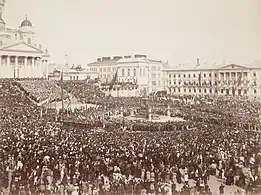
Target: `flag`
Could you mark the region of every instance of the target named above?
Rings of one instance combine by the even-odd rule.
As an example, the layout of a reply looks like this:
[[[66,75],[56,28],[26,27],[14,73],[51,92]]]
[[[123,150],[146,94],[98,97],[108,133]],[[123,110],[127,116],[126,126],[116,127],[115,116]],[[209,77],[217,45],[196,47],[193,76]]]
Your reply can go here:
[[[69,97],[69,103],[68,101],[67,110],[71,105],[71,97]]]
[[[111,81],[109,88],[109,91],[111,91],[117,79],[117,75],[118,71],[117,70],[112,80]]]
[[[44,104],[45,105],[47,106],[45,112],[47,115],[48,109],[49,108],[51,107],[51,102],[53,93],[52,90],[49,96]]]
[[[61,72],[61,81],[63,81],[63,69]]]
[[[201,71],[199,74],[198,81],[200,87],[201,85]]]

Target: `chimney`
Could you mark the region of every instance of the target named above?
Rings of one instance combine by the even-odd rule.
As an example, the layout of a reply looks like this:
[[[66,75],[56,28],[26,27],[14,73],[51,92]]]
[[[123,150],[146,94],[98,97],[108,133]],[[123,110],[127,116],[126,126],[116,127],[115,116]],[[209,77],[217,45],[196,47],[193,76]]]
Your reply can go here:
[[[114,60],[118,60],[122,59],[122,56],[114,56],[113,58]]]
[[[144,55],[137,54],[133,56],[136,58],[146,58],[148,56]]]
[[[97,62],[100,62],[101,60],[101,58],[97,58]]]
[[[128,56],[124,56],[125,59],[129,59],[133,56],[130,55]]]
[[[109,57],[102,57],[102,61],[108,60],[112,59]]]
[[[197,64],[195,65],[200,65],[200,60],[198,56],[197,60]]]

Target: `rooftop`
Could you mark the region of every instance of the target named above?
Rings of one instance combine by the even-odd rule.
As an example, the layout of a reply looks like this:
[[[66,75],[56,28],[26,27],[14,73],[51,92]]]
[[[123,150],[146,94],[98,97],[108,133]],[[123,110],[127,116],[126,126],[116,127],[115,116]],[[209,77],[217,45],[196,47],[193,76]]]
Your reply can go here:
[[[261,66],[260,65],[250,64],[252,65],[248,64],[239,65],[235,64],[208,64],[204,63],[206,64],[198,64],[200,65],[192,64],[180,64],[176,66],[168,66],[164,69],[167,71],[175,71],[192,70],[205,70],[216,69],[220,69],[229,66],[235,66],[249,69],[260,68],[261,68]]]
[[[149,59],[148,59],[146,55],[143,55],[138,54],[134,55],[118,56],[110,57],[106,57],[98,58],[96,62],[90,63],[87,65],[92,66],[110,65],[112,65],[120,63],[138,63],[142,62],[147,63],[151,62],[152,63],[161,63],[162,61],[155,60]]]
[[[150,62],[154,63],[161,62],[161,61],[154,60],[143,57],[139,58],[131,57],[133,58],[125,58],[118,61],[118,63],[135,63],[146,62],[146,63]]]

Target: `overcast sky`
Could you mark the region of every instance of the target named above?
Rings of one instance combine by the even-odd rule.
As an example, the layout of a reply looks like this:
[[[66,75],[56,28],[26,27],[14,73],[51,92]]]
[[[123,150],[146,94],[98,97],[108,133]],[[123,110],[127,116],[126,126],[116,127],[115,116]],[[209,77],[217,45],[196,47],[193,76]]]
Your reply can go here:
[[[65,53],[67,53],[69,63],[86,63],[91,62],[102,56],[125,55],[138,53],[147,54],[150,58],[167,61],[172,64],[185,63],[195,63],[197,56],[208,63],[220,62],[246,63],[250,64],[257,60],[261,60],[261,0],[256,0],[6,0],[4,18],[8,27],[16,28],[25,17],[26,12],[34,26],[39,42],[48,48],[52,56],[52,61],[59,62],[63,61]]]

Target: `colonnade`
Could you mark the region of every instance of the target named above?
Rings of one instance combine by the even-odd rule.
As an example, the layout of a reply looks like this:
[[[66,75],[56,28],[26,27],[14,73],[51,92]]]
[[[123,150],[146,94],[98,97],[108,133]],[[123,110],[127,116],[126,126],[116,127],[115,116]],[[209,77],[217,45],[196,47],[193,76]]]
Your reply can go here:
[[[46,60],[44,62],[40,57],[28,56],[12,56],[2,55],[4,56],[0,56],[0,78],[41,78],[45,76],[45,74],[48,70],[46,66],[47,65]]]

